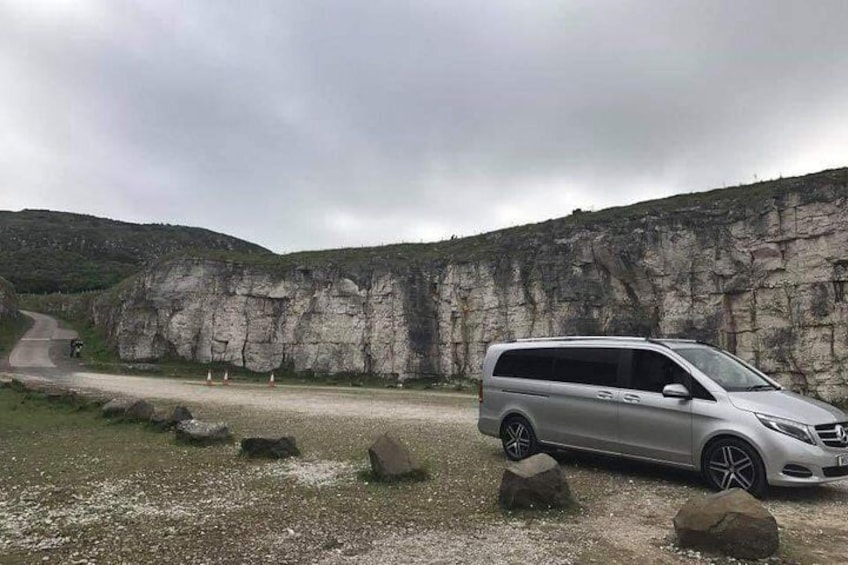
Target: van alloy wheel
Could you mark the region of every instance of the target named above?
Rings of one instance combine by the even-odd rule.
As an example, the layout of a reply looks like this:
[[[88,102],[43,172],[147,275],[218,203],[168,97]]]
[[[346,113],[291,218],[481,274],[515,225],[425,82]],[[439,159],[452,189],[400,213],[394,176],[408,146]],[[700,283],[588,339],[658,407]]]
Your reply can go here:
[[[727,445],[715,451],[709,463],[709,471],[712,475],[716,484],[723,490],[737,487],[747,490],[753,485],[755,478],[754,462],[743,451],[733,446]]]
[[[705,455],[704,474],[708,482],[715,488],[719,490],[725,490],[733,488],[741,488],[756,496],[762,494],[767,486],[764,467],[762,462],[755,450],[742,440],[727,438],[712,444]]]
[[[524,418],[518,417],[513,417],[505,423],[502,433],[502,442],[504,451],[509,459],[515,461],[523,459],[532,455],[538,450],[536,437],[530,425]]]

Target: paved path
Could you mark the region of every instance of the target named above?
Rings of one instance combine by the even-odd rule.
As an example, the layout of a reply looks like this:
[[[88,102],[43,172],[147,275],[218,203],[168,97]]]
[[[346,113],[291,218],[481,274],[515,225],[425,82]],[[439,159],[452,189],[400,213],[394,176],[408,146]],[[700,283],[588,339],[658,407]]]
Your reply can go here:
[[[53,341],[67,341],[77,337],[77,332],[70,330],[60,329],[55,318],[42,314],[26,311],[20,312],[34,320],[34,324],[14,348],[10,355],[9,364],[12,369],[54,368],[57,366],[50,360],[50,348]]]

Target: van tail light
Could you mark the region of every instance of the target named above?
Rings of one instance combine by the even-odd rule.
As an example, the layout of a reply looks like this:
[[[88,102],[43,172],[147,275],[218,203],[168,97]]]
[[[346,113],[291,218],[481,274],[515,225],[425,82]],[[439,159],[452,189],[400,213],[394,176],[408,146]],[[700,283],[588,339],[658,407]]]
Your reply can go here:
[[[478,400],[481,405],[483,401],[483,384],[482,377],[478,382]]]

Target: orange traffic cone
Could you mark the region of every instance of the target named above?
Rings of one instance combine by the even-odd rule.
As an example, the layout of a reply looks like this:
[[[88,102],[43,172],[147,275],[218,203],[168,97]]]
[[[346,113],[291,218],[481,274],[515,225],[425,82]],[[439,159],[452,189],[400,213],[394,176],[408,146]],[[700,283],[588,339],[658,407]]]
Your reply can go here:
[[[212,386],[212,377],[211,370],[207,372],[206,385],[208,386]]]
[[[275,387],[275,377],[273,371],[270,376],[269,383],[269,387]]]
[[[229,382],[228,371],[225,370],[225,372],[223,378],[223,385],[225,386],[229,385]]]

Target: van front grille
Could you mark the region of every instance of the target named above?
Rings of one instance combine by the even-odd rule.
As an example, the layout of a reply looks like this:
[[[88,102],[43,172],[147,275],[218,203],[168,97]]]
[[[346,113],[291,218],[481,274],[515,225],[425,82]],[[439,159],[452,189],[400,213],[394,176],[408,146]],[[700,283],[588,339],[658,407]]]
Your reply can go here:
[[[825,424],[814,426],[819,437],[826,446],[837,448],[848,448],[848,422]]]
[[[823,472],[824,476],[828,478],[848,476],[848,466],[834,466],[823,468]]]

